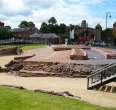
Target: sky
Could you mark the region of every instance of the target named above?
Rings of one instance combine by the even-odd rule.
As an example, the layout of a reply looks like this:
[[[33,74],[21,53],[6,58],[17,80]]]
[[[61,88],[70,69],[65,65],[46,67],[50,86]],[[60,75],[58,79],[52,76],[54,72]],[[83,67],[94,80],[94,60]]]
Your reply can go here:
[[[10,25],[13,28],[17,27],[22,20],[33,21],[36,25],[36,27],[40,27],[42,22],[47,22],[49,18],[53,16],[57,19],[58,23],[64,23],[68,25],[71,24],[80,25],[81,21],[86,19],[90,27],[95,27],[98,23],[102,25],[103,28],[105,28],[105,20],[106,12],[110,12],[112,16],[111,19],[109,17],[108,22],[108,27],[112,27],[113,24],[116,20],[116,0],[0,0],[0,21],[3,21],[6,25]]]

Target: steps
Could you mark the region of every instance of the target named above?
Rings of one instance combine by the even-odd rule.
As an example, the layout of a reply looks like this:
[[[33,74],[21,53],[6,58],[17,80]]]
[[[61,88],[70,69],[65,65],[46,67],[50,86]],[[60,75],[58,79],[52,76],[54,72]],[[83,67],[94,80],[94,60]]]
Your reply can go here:
[[[93,72],[92,75],[88,76],[87,79],[87,89],[92,89],[100,87],[111,82],[116,80],[116,64],[111,64],[107,65],[104,67],[100,69]]]

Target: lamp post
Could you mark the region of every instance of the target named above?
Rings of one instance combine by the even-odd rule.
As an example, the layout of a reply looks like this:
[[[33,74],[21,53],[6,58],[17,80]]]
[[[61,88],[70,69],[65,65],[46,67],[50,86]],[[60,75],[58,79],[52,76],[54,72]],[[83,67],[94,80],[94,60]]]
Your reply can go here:
[[[108,18],[111,18],[111,13],[110,12],[106,12],[106,28],[107,30]]]

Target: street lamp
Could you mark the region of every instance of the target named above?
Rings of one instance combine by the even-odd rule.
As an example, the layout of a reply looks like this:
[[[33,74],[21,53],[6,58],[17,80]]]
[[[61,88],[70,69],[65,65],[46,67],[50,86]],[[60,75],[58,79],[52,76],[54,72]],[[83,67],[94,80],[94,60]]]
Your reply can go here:
[[[106,12],[106,28],[107,30],[108,18],[111,18],[112,17],[110,12]]]

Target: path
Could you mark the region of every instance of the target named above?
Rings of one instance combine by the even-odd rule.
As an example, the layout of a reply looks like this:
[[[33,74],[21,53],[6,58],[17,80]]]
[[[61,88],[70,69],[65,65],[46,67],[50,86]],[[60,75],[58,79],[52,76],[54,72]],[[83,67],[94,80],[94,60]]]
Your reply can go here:
[[[85,50],[85,51],[87,54],[89,59],[97,59],[95,60],[106,59],[104,58],[106,57],[101,54],[95,51],[91,50]]]
[[[0,56],[0,67],[3,67],[7,64],[9,64],[7,63],[14,59],[14,57],[17,57],[15,56],[11,56],[13,55],[9,56]]]
[[[21,77],[9,75],[5,73],[0,73],[0,85],[9,85],[22,86],[30,90],[39,89],[51,91],[60,92],[64,91],[68,91],[73,94],[82,98],[82,100],[95,104],[103,106],[116,107],[116,94],[110,93],[101,92],[92,90],[93,91],[88,91],[86,88],[87,83],[86,82],[86,77],[85,79],[79,78],[66,78],[50,77]],[[15,57],[13,56],[3,56],[5,57],[0,57],[0,65],[4,66],[6,64]],[[114,85],[116,85],[115,83]]]
[[[98,52],[91,50],[85,50],[89,58],[89,60],[84,60],[72,61],[72,63],[81,64],[89,64],[98,65],[107,64],[116,63],[116,59],[105,59],[105,57],[101,54]]]
[[[3,73],[3,75],[1,72],[0,77],[0,85],[8,85],[23,86],[23,87],[28,89],[31,90],[39,89],[43,90],[59,92],[68,91],[73,94],[77,96],[81,97],[82,100],[98,105],[112,107],[116,107],[116,94],[114,93],[108,93],[96,91],[92,90],[93,91],[88,91],[86,88],[86,79],[76,78],[67,78],[51,77],[25,77],[27,78],[22,77],[14,76],[6,74]]]

